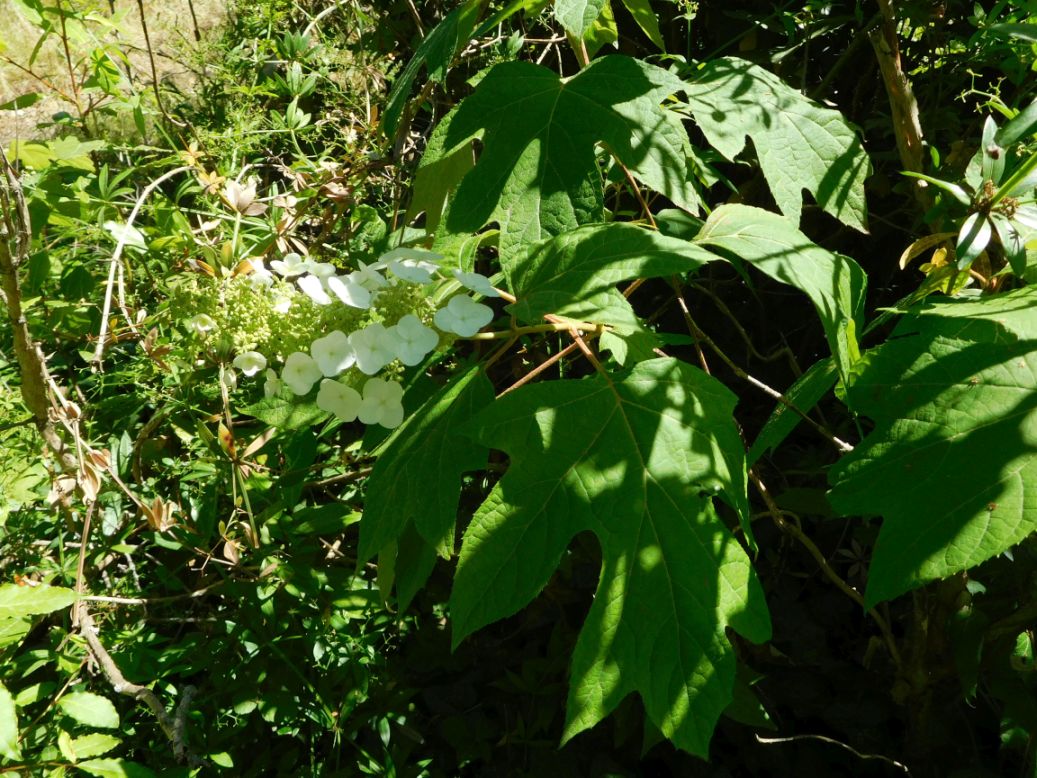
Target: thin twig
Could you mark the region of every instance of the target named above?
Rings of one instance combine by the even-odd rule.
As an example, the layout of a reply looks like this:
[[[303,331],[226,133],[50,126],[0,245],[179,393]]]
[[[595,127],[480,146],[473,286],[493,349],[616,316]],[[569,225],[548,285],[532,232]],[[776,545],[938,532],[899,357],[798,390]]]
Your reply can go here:
[[[87,643],[91,654],[97,662],[106,678],[116,693],[124,694],[144,703],[152,712],[164,734],[171,744],[176,758],[178,762],[187,762],[195,766],[204,764],[203,760],[189,753],[183,739],[183,725],[171,718],[154,691],[147,687],[128,681],[98,638],[98,631],[90,613],[83,604],[80,613],[80,631]]]
[[[189,164],[167,172],[148,184],[142,191],[128,217],[118,237],[116,247],[109,262],[109,269],[97,346],[91,361],[100,369],[107,336],[109,318],[111,310],[118,266],[131,227],[147,197],[165,181],[180,173],[194,169]],[[119,304],[132,331],[137,334],[136,326],[126,309],[124,300],[120,300]]]
[[[762,744],[778,744],[789,743],[804,740],[816,740],[840,747],[852,753],[863,761],[878,760],[893,766],[903,771],[907,776],[911,776],[910,770],[903,764],[889,757],[877,754],[865,754],[858,751],[846,743],[821,735],[811,734],[794,735],[783,737],[767,737],[756,734],[755,739]]]
[[[748,474],[766,506],[770,515],[778,528],[798,541],[815,560],[825,575],[835,584],[837,588],[866,610],[878,626],[891,657],[897,668],[901,667],[902,661],[897,645],[887,621],[873,608],[868,609],[862,596],[841,578],[828,562],[824,555],[812,540],[796,523],[787,521],[784,515],[795,515],[781,509],[776,503],[754,468],[750,468]]]
[[[854,450],[852,445],[840,439],[797,407],[787,396],[751,375],[741,368],[722,351],[717,345],[696,323],[685,305],[681,307],[686,322],[694,337],[709,347],[727,366],[736,376],[764,392],[798,415],[820,434],[828,440],[842,452],[846,453]],[[683,299],[678,289],[678,300]]]

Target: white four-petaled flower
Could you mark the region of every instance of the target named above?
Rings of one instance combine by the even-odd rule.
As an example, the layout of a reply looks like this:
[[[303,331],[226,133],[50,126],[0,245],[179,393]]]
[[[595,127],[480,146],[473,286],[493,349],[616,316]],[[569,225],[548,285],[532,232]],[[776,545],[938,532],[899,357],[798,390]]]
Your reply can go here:
[[[412,314],[407,314],[399,320],[397,324],[390,328],[391,333],[395,336],[396,355],[402,363],[409,366],[418,364],[438,344],[439,338],[436,332],[422,323],[418,317]]]
[[[335,330],[324,337],[313,341],[310,348],[310,353],[325,377],[333,377],[352,366],[356,361],[356,354],[348,336],[341,331]]]
[[[361,395],[355,390],[329,378],[325,378],[320,385],[316,399],[317,406],[323,410],[331,413],[344,422],[351,422],[356,419],[362,404]]]
[[[372,377],[364,384],[362,401],[358,410],[358,416],[361,422],[368,424],[376,423],[391,429],[397,427],[402,422],[404,413],[402,403],[403,387],[398,383]]]
[[[364,373],[372,376],[396,358],[396,338],[394,333],[389,331],[381,323],[374,323],[350,335],[350,341],[356,354],[356,366]]]
[[[289,278],[309,272],[311,263],[308,259],[303,259],[298,253],[292,252],[285,255],[282,260],[272,260],[270,263],[271,268],[285,278]]]
[[[206,314],[202,313],[194,316],[187,320],[185,324],[189,330],[198,335],[203,335],[215,328],[217,324],[213,318]]]
[[[261,353],[254,351],[246,351],[235,357],[232,365],[242,371],[245,376],[250,377],[265,369],[267,365],[267,360]]]
[[[309,355],[302,352],[294,352],[287,357],[282,374],[282,379],[296,395],[304,395],[308,393],[316,381],[322,377],[322,372],[313,358]]]
[[[447,306],[437,311],[434,317],[434,322],[440,329],[455,333],[463,337],[470,337],[474,335],[483,327],[490,323],[493,318],[492,308],[476,302],[466,295],[457,295],[451,298]]]

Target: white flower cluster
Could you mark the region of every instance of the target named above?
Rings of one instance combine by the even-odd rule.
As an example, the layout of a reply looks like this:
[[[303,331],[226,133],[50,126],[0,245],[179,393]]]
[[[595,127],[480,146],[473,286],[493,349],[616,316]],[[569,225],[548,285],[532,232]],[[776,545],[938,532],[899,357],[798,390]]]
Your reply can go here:
[[[265,395],[274,396],[286,385],[295,395],[307,395],[319,381],[316,405],[347,423],[356,420],[393,429],[403,421],[402,388],[398,382],[377,377],[378,373],[395,361],[408,366],[418,365],[440,342],[440,334],[413,313],[406,313],[392,324],[373,321],[348,334],[336,328],[311,342],[309,353],[299,350],[287,355],[280,375],[267,367],[267,359],[255,350],[238,354],[232,364],[247,377],[266,369]],[[402,246],[383,255],[375,262],[341,276],[332,263],[315,261],[293,253],[269,262],[269,270],[260,259],[249,259],[253,271],[246,277],[255,289],[279,295],[274,308],[286,312],[291,307],[291,288],[284,285],[291,282],[319,307],[339,303],[354,309],[371,310],[381,292],[400,283],[423,285],[452,277],[465,288],[482,296],[500,296],[484,275],[443,269],[440,254]],[[437,329],[463,337],[471,337],[493,320],[493,310],[466,294],[456,294],[432,316]],[[201,336],[217,325],[209,316],[201,313],[187,322],[188,327]],[[364,380],[361,392],[336,378],[350,370],[359,371],[366,379],[351,375],[352,383]]]

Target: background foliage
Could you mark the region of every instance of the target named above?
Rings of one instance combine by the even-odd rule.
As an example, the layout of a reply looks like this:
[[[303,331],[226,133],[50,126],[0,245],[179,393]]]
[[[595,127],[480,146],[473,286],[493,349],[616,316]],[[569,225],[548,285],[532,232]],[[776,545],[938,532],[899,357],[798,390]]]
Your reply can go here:
[[[256,2],[216,9],[188,3],[172,23],[149,5],[9,0],[5,11],[18,16],[0,47],[4,307],[10,326],[0,330],[0,771],[26,775],[1036,775],[1033,287],[1037,231],[1035,9],[1022,2]],[[315,375],[304,392],[284,360],[320,336],[419,319],[437,340],[416,360],[389,357],[382,376],[405,387],[403,423],[363,424],[308,390],[321,375],[369,400],[359,368]],[[393,279],[366,307],[334,300],[298,278]],[[260,354],[273,372],[265,383],[243,354]]]

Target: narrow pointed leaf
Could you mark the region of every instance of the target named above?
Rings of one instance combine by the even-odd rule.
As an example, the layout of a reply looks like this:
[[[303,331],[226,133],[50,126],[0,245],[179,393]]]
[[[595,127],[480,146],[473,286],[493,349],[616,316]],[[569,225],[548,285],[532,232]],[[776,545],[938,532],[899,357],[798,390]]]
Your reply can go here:
[[[992,233],[990,222],[984,214],[976,212],[969,216],[963,224],[959,232],[956,249],[957,265],[959,270],[967,269],[986,248],[989,243]]]
[[[1037,290],[1030,288],[982,300],[933,302],[901,320],[891,340],[871,352],[848,395],[852,408],[874,420],[875,429],[830,472],[832,506],[844,515],[878,515],[884,518],[871,563],[866,599],[869,606],[931,581],[968,569],[1004,551],[1037,530],[1037,398],[1033,385],[1037,368]]]
[[[997,135],[997,143],[1002,146],[1007,147],[1021,140],[1025,140],[1037,132],[1037,100],[1035,100],[1001,128]]]
[[[786,219],[774,213],[743,205],[725,205],[713,211],[695,241],[699,244],[723,250],[749,263],[770,277],[799,289],[808,295],[817,311],[844,381],[858,356],[856,333],[860,331],[867,275],[853,259],[829,252],[813,243]]]
[[[802,192],[805,187],[824,210],[850,226],[866,232],[867,222],[864,182],[869,173],[869,162],[855,129],[838,111],[826,108],[810,100],[761,67],[736,57],[713,60],[696,72],[687,87],[690,109],[711,145],[731,161],[744,149],[746,136],[752,139],[763,172],[780,210],[798,224],[802,206]]]
[[[474,418],[469,428],[482,443],[505,450],[511,458],[510,468],[475,515],[466,533],[450,602],[455,644],[479,627],[518,611],[545,586],[571,539],[580,532],[592,531],[601,543],[603,561],[598,590],[574,652],[565,739],[597,723],[633,691],[640,694],[650,719],[679,747],[704,757],[716,720],[732,700],[736,660],[724,632],[728,626],[754,642],[768,639],[770,626],[762,590],[744,551],[713,511],[712,495],[720,494],[736,505],[746,500],[743,451],[732,416],[735,397],[717,381],[694,367],[669,358],[639,363],[626,377],[561,381],[525,386],[503,397]]]
[[[661,51],[665,51],[665,46],[660,29],[658,17],[651,7],[649,0],[622,0],[623,4],[645,34]]]
[[[438,82],[445,78],[447,66],[459,47],[466,45],[478,18],[480,0],[468,0],[445,16],[424,38],[412,58],[397,78],[390,93],[383,118],[383,131],[390,137],[395,135],[402,114],[414,82],[422,67],[427,66],[430,79]]]

